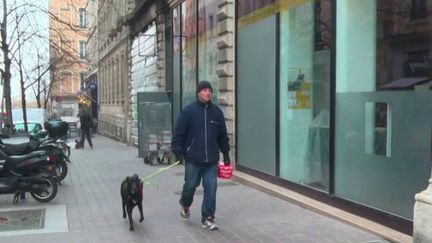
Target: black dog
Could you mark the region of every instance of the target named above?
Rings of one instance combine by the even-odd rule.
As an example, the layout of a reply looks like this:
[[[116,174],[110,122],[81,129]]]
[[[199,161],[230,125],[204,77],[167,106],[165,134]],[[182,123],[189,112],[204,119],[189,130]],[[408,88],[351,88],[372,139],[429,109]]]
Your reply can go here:
[[[141,216],[139,221],[142,222],[144,219],[142,206],[143,194],[143,183],[136,174],[131,177],[126,177],[126,179],[122,182],[121,187],[122,206],[123,214],[123,218],[126,218],[126,210],[129,220],[130,227],[129,230],[132,231],[134,230],[132,215],[133,207],[138,206],[140,212],[140,216]]]
[[[79,149],[84,148],[84,141],[81,142],[80,139],[76,139],[75,142],[75,149]]]

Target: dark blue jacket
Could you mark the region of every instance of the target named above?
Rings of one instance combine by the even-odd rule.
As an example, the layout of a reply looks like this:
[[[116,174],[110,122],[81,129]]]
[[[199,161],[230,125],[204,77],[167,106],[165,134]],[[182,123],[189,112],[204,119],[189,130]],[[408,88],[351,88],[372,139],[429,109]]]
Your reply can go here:
[[[223,153],[229,153],[229,142],[224,115],[220,108],[210,102],[206,104],[196,101],[184,108],[177,121],[171,145],[173,153],[177,154],[179,153],[183,154],[186,162],[199,163],[215,163],[219,161],[219,150]]]

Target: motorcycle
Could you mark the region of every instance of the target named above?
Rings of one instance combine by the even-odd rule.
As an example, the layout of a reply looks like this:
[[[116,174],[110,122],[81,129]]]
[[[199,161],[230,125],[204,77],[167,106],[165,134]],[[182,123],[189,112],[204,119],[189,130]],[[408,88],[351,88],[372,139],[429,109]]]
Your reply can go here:
[[[34,140],[39,141],[39,142],[41,146],[51,144],[53,144],[57,146],[62,149],[63,152],[69,159],[70,155],[70,146],[66,144],[66,143],[60,136],[52,137],[48,137],[48,132],[46,131],[40,131],[36,132],[30,133],[30,140]]]
[[[7,144],[0,140],[0,151],[3,153],[0,153],[0,160],[5,160],[7,157],[15,155],[25,155],[34,151],[44,151],[48,153],[49,159],[52,163],[51,164],[55,169],[54,174],[58,180],[59,184],[66,176],[68,171],[68,167],[66,162],[71,162],[69,158],[64,154],[62,148],[54,143],[41,143],[38,141],[30,138],[29,142],[18,144]]]
[[[44,125],[47,131],[39,131],[37,136],[33,135],[30,135],[29,142],[18,144],[10,144],[4,143],[0,139],[0,150],[8,156],[15,155],[23,155],[29,153],[33,151],[45,151],[49,152],[50,160],[54,161],[55,169],[55,175],[58,182],[60,184],[66,176],[68,171],[68,167],[66,162],[72,163],[69,158],[70,152],[70,147],[64,142],[58,139],[66,134],[67,134],[68,126],[67,122],[57,121],[52,122],[48,122]],[[40,140],[43,134],[49,134],[49,138],[47,139]],[[1,160],[1,153],[0,158]]]
[[[49,202],[56,196],[58,188],[56,181],[49,173],[45,174],[40,172],[40,168],[43,167],[54,168],[48,166],[53,162],[50,161],[48,152],[44,151],[36,151],[28,154],[15,156],[8,156],[5,161],[2,167],[0,167],[0,194],[14,194],[14,198],[13,203],[15,204],[19,202],[20,196],[22,197],[27,191],[36,201],[43,202]]]

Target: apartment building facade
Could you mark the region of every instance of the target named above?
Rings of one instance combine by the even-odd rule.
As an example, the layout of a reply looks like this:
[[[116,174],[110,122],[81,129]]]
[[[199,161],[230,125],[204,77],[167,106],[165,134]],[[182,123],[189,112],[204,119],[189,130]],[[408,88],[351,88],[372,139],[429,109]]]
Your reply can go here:
[[[85,78],[84,83],[84,87],[81,87],[81,90],[91,102],[91,113],[95,124],[97,129],[98,113],[98,80],[97,76],[99,56],[98,49],[98,18],[97,20],[99,5],[99,0],[87,0],[85,8],[87,16],[86,19],[87,20],[88,36],[86,44],[86,55],[89,62],[88,69]]]
[[[98,116],[98,132],[107,136],[124,142],[128,142],[130,124],[128,126],[129,108],[129,96],[130,92],[129,83],[129,44],[130,40],[129,35],[129,29],[126,22],[127,16],[134,8],[134,1],[124,0],[112,1],[100,0],[99,2],[97,19],[98,61],[97,77],[98,83],[98,99],[99,103]]]
[[[50,75],[53,85],[51,91],[51,109],[53,114],[57,116],[75,116],[78,114],[79,104],[87,99],[80,93],[81,87],[83,87],[86,74],[88,70],[88,62],[86,58],[86,45],[88,33],[86,18],[86,0],[63,1],[59,0],[50,0],[49,5],[49,10],[51,14],[50,23],[50,62],[52,66]]]

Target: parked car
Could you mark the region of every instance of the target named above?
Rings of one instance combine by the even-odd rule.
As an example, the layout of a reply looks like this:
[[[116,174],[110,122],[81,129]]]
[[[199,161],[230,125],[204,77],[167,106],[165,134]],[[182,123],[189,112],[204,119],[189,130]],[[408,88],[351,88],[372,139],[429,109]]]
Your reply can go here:
[[[41,130],[45,130],[43,125],[48,121],[48,113],[46,109],[38,108],[27,108],[26,110],[27,120],[28,124],[32,126],[32,128],[36,127],[40,127],[36,124],[38,124],[41,126]],[[17,124],[18,125],[17,129],[19,130],[21,126],[24,128],[24,124],[23,111],[20,107],[19,109],[12,109],[12,116],[14,127],[14,131]],[[28,123],[37,123],[32,125]],[[33,130],[29,128],[29,132]]]
[[[43,125],[37,122],[33,121],[28,121],[27,123],[28,129],[28,133],[36,133],[43,130]],[[25,130],[25,126],[24,122],[19,122],[14,124],[13,128],[14,134],[21,134],[26,133]]]

